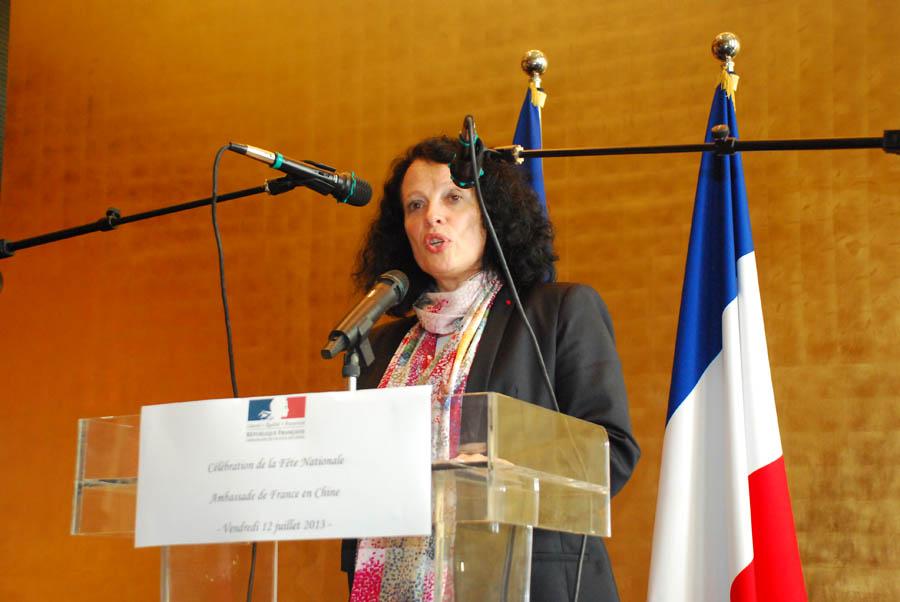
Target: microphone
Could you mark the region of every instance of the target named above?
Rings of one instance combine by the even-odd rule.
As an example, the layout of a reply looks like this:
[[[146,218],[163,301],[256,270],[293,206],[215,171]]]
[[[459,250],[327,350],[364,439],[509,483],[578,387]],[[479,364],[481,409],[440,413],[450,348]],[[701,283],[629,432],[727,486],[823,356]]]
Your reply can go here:
[[[383,314],[403,299],[409,287],[409,281],[406,275],[398,270],[391,270],[378,277],[376,283],[363,299],[348,313],[329,335],[329,341],[321,352],[324,359],[331,359],[341,352],[358,346],[367,367],[375,359],[367,336],[372,327]]]
[[[251,157],[287,174],[300,185],[311,189],[321,194],[334,196],[341,203],[357,206],[364,206],[370,201],[372,194],[371,186],[365,181],[357,178],[354,173],[335,173],[335,169],[325,165],[309,161],[296,161],[285,157],[278,153],[265,150],[257,147],[229,142],[228,150]]]
[[[470,188],[474,186],[477,177],[481,177],[485,172],[480,168],[484,152],[484,146],[475,129],[474,118],[470,115],[466,115],[459,137],[460,146],[448,165],[453,182],[461,188]],[[476,159],[479,171],[476,177],[473,167],[471,153],[471,147],[474,142],[475,147]],[[471,124],[471,132],[472,136],[470,136],[470,122]]]

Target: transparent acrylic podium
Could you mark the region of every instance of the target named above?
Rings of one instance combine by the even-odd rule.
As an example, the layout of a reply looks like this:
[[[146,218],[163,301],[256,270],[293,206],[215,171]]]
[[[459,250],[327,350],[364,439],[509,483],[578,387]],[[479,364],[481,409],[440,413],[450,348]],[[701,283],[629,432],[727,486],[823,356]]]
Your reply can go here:
[[[496,393],[474,393],[450,400],[460,413],[460,430],[451,435],[451,459],[432,462],[432,502],[435,545],[435,589],[456,600],[529,600],[532,530],[538,528],[607,537],[610,533],[608,438],[604,428]],[[135,518],[140,416],[80,419],[71,534],[133,537]],[[250,543],[194,546],[173,546],[161,549],[161,601],[245,600],[250,569]],[[259,542],[252,599],[277,601],[277,542]]]

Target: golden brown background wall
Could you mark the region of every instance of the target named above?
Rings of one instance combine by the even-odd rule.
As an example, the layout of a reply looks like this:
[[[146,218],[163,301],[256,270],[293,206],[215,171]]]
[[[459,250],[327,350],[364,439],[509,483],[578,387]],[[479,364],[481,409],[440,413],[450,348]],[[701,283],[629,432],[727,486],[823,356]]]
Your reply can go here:
[[[6,135],[0,204],[0,237],[15,240],[95,220],[112,204],[127,214],[209,196],[214,152],[231,139],[351,169],[378,186],[393,155],[425,134],[455,131],[470,112],[489,145],[509,144],[526,84],[517,61],[532,46],[548,54],[543,142],[548,148],[700,142],[719,68],[707,49],[714,35],[727,29],[740,35],[738,117],[743,139],[877,136],[900,125],[899,3],[892,0],[705,1],[611,0],[592,2],[302,1],[62,0],[12,2]],[[0,506],[0,600],[157,600],[158,552],[132,549],[130,542],[68,536],[78,417],[138,413],[140,405],[230,396],[215,246],[207,208],[32,249],[0,262],[6,287],[0,293],[0,368],[2,489]],[[779,419],[804,571],[811,600],[892,600],[900,596],[900,489],[898,304],[900,158],[876,150],[744,154]],[[612,311],[628,383],[634,428],[645,454],[631,482],[614,502],[614,535],[609,544],[623,600],[645,598],[661,445],[681,285],[699,155],[545,160],[550,213],[557,226],[561,279],[587,282],[602,292]],[[241,395],[341,389],[340,365],[317,356],[326,334],[355,298],[347,276],[374,206],[354,210],[307,191],[232,201],[219,207]],[[281,551],[282,600],[342,599],[346,590],[334,542],[288,544]],[[221,191],[253,187],[275,174],[257,163],[228,153],[221,165]]]

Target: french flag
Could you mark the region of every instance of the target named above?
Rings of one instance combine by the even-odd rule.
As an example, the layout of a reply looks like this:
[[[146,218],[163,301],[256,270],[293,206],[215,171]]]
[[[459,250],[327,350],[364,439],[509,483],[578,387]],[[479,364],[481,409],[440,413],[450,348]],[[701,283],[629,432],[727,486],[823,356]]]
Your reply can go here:
[[[710,152],[703,154],[698,182],[681,305],[663,451],[653,538],[648,601],[737,602],[806,601],[806,595],[785,472],[766,343],[754,251],[740,154],[720,156]],[[738,138],[733,99],[738,76],[723,72],[723,83],[716,91],[706,132],[718,124],[727,124],[733,137]]]

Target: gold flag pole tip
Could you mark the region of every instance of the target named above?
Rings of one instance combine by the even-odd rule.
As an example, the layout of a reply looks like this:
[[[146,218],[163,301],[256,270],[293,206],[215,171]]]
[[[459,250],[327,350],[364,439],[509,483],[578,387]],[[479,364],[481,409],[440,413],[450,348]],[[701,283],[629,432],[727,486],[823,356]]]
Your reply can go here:
[[[521,61],[521,68],[529,77],[532,82],[539,88],[541,84],[541,77],[546,71],[548,64],[546,57],[540,50],[533,49],[526,52]]]
[[[531,98],[532,104],[542,109],[546,99],[546,94],[541,88],[541,76],[545,73],[548,66],[547,57],[539,50],[533,49],[526,52],[521,60],[521,68],[530,78]]]
[[[734,71],[734,59],[740,51],[741,45],[739,38],[734,34],[730,32],[724,32],[717,35],[712,42],[711,49],[714,56],[721,62],[722,68],[720,83],[721,87],[725,90],[728,97],[732,99],[736,107],[736,99],[735,95],[738,84],[739,77]]]
[[[734,34],[730,32],[724,32],[719,34],[714,38],[711,48],[713,55],[722,62],[722,67],[730,72],[734,71],[734,59],[740,51],[741,45],[739,38]]]

